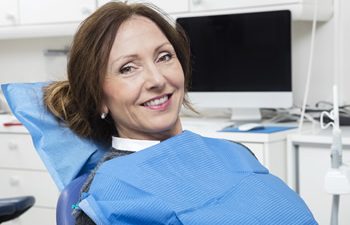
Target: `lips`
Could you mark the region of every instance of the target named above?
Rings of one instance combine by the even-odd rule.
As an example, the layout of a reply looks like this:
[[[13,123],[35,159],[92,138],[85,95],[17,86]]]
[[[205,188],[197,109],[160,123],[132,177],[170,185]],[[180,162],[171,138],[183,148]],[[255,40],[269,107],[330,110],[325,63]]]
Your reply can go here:
[[[171,94],[165,94],[167,95],[160,96],[147,101],[148,102],[143,103],[142,105],[149,108],[154,109],[162,109],[167,106],[171,97]]]

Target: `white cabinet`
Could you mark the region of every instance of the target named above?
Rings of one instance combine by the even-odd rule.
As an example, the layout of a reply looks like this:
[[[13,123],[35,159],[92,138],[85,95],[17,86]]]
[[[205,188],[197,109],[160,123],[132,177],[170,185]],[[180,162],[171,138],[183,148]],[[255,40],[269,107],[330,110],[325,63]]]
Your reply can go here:
[[[0,27],[3,26],[8,26],[15,25],[18,21],[18,5],[16,0],[0,0]]]
[[[79,22],[89,15],[95,10],[96,6],[95,0],[75,0],[71,1],[53,0],[44,0],[46,1],[38,0],[20,0],[19,3],[20,22],[22,25],[35,24],[65,23],[68,22]]]
[[[15,1],[7,0],[0,0],[0,39],[27,38],[38,37],[67,36],[73,35],[81,21],[93,12],[96,8],[96,0],[44,0],[46,1],[38,0],[19,0]]]
[[[288,184],[300,194],[314,215],[320,225],[329,224],[331,215],[332,196],[325,191],[324,186],[324,178],[330,166],[330,147],[332,140],[331,130],[305,134],[293,134],[288,137]],[[350,224],[350,216],[349,212],[350,204],[350,195],[340,195],[339,222],[340,225]],[[343,127],[343,161],[350,165],[350,127]]]
[[[0,0],[0,39],[59,36],[70,36],[74,34],[80,22],[94,11],[98,7],[110,1],[111,0],[14,0]],[[175,1],[155,0],[130,0],[127,2],[148,2],[152,3],[175,18],[182,16],[213,15],[231,13],[239,13],[278,10],[290,10],[292,13],[292,18],[298,20],[311,20],[313,16],[314,4],[314,0],[179,0]],[[333,0],[318,0],[318,20],[327,20],[331,18],[332,12]]]
[[[32,147],[32,142],[31,138],[28,134],[24,134],[18,133],[19,134],[7,133],[1,133],[0,138],[1,147],[0,156],[0,167],[7,168],[21,168],[26,169],[45,170],[45,167],[40,159],[37,154]]]
[[[20,217],[8,222],[3,223],[0,225],[55,225],[56,221],[55,216],[56,218],[55,210],[45,208],[35,207],[34,207],[20,216]]]
[[[249,7],[251,8],[256,7],[269,6],[279,4],[292,4],[301,2],[301,0],[190,0],[191,10],[216,10],[240,8],[245,8]]]
[[[189,10],[188,0],[178,0],[174,1],[156,0],[130,0],[127,2],[131,3],[138,2],[146,2],[151,3],[168,13],[179,13],[188,12]],[[98,0],[98,6],[100,6],[110,1],[108,0]]]
[[[30,195],[34,196],[36,200],[34,207],[17,219],[10,222],[2,223],[5,225],[31,225],[36,224],[41,225],[53,225],[56,223],[55,212],[59,192],[51,177],[50,177],[37,153],[34,149],[30,136],[23,127],[15,128],[16,127],[8,128],[0,126],[0,198],[13,197],[17,196]]]
[[[176,13],[185,12],[189,12],[188,0],[179,0],[173,1],[155,0],[146,0],[142,2],[149,2],[155,5],[161,9],[168,13]],[[132,0],[129,2],[141,2],[143,1],[136,0]]]
[[[223,13],[239,13],[261,11],[284,10],[290,10],[292,13],[292,18],[296,20],[312,20],[313,16],[313,12],[315,5],[314,0],[190,0],[190,11],[199,13],[217,11]],[[317,9],[318,7],[318,20],[323,20],[325,21],[330,19],[332,15],[333,1],[331,0],[318,0]]]

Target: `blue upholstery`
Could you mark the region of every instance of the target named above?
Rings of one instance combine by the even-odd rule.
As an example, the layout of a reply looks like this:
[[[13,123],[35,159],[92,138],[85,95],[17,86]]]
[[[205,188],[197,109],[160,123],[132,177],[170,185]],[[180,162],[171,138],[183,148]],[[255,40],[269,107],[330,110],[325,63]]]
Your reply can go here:
[[[62,190],[57,203],[56,214],[56,224],[59,225],[74,225],[75,223],[74,216],[73,218],[72,213],[73,209],[72,206],[78,203],[80,194],[80,191],[88,176],[88,174],[85,174],[75,179]]]
[[[12,112],[16,117],[29,131],[33,141],[34,146],[45,165],[51,176],[60,190],[61,190],[75,178],[82,174],[87,173],[96,166],[97,163],[105,153],[102,147],[91,141],[80,137],[63,124],[58,121],[47,109],[43,103],[43,88],[49,83],[15,83],[11,84],[1,84],[1,87],[10,108]]]
[[[99,145],[89,140],[84,139],[78,136],[67,127],[60,123],[46,108],[43,103],[43,88],[49,83],[39,82],[37,83],[23,83],[1,84],[1,87],[10,108],[12,112],[17,118],[29,131],[33,141],[34,146],[56,184],[61,191],[57,205],[56,218],[58,225],[74,225],[74,219],[72,215],[72,205],[78,202],[81,188],[91,170],[95,167],[97,163],[105,152]],[[6,208],[7,212],[13,208]],[[3,211],[5,214],[5,205]]]

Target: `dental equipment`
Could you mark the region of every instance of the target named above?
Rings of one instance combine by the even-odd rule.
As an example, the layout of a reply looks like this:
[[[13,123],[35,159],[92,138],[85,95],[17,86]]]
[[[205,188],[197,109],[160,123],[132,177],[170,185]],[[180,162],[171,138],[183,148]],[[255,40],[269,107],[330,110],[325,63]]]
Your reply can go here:
[[[331,156],[331,167],[326,174],[324,184],[325,189],[328,193],[333,195],[331,214],[331,225],[338,225],[339,203],[341,194],[350,194],[350,166],[343,164],[342,155],[342,147],[341,130],[339,124],[338,92],[337,87],[335,84],[333,87],[333,110],[330,112],[322,111],[320,120],[322,129],[325,129],[332,125],[332,135]],[[334,121],[324,124],[324,118],[326,117],[327,117]]]

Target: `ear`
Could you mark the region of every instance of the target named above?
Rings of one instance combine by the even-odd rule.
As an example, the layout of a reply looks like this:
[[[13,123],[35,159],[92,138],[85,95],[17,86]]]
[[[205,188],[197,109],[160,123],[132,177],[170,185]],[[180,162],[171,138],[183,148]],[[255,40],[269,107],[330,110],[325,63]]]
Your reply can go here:
[[[103,102],[101,106],[100,113],[102,114],[103,113],[108,114],[109,110],[106,104]]]

